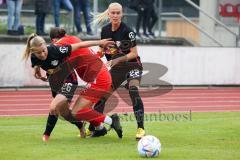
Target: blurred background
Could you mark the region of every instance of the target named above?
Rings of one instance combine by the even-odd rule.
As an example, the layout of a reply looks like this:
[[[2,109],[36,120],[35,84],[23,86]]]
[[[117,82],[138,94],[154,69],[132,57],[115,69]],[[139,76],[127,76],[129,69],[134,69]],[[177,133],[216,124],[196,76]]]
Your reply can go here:
[[[30,63],[21,61],[22,52],[28,35],[33,32],[43,36],[49,41],[48,34],[51,27],[58,26],[64,27],[69,33],[79,36],[82,40],[100,38],[100,26],[94,26],[91,22],[94,17],[99,13],[104,11],[110,3],[115,2],[122,4],[124,11],[124,16],[123,21],[139,33],[137,37],[139,53],[147,69],[153,70],[157,67],[163,67],[162,72],[158,75],[158,79],[162,79],[174,85],[238,85],[240,81],[238,72],[240,68],[239,58],[240,12],[240,0],[149,0],[152,9],[150,19],[154,20],[152,32],[144,33],[141,22],[139,31],[137,31],[136,26],[139,13],[139,0],[35,0],[16,0],[14,5],[10,4],[10,0],[0,0],[0,65],[2,66],[0,70],[0,86],[4,87],[19,86],[40,86],[48,84],[33,79]],[[152,76],[147,75],[143,79],[143,84],[149,85],[158,85]],[[19,21],[14,28],[15,23],[14,18]],[[20,2],[20,10],[16,2]],[[19,18],[17,18],[17,11],[19,11]]]
[[[153,0],[155,13],[157,14],[158,19],[153,29],[156,38],[164,38],[171,37],[182,38],[182,43],[186,42],[185,44],[197,46],[219,46],[234,47],[238,46],[239,34],[240,2],[239,0],[213,0],[209,1],[203,0]],[[124,14],[125,12],[124,21],[135,30],[138,13],[135,9],[131,9],[131,0],[89,0],[90,5],[88,9],[90,10],[91,17],[90,21],[98,12],[104,11],[111,2],[118,2],[122,4],[124,8]],[[36,12],[35,0],[23,0],[22,8],[21,9],[20,24],[24,26],[25,35],[32,32],[36,32]],[[71,12],[63,3],[60,6],[60,26],[66,27],[70,33],[78,33],[79,31],[74,23],[74,9],[77,10],[75,6],[76,0],[69,0],[73,7]],[[8,34],[8,11],[7,0],[1,0],[0,11],[0,34]],[[49,30],[49,28],[55,26],[54,19],[54,0],[47,0],[51,2],[51,6],[46,15],[45,26],[46,34]],[[79,11],[81,15],[81,20],[80,24],[83,32],[88,32],[85,26],[84,5]],[[81,34],[82,38],[90,35],[99,36],[98,26],[91,26],[93,34]],[[140,28],[140,32],[142,32],[141,27]],[[175,42],[179,44],[179,41]]]

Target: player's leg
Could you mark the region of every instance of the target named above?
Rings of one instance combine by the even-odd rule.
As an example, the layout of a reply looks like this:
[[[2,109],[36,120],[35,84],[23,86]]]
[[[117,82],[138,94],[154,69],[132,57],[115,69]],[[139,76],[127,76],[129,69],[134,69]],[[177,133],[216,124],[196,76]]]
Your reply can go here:
[[[93,108],[95,110],[100,113],[103,113],[104,112],[105,104],[108,98],[109,98],[113,91],[112,90],[111,88],[111,92],[110,90],[108,94],[107,94],[96,103],[95,104]],[[86,128],[86,136],[93,136],[94,134],[94,137],[102,136],[106,135],[104,133],[106,132],[103,132],[104,135],[101,134],[101,133],[97,134],[99,133],[95,133],[95,129],[94,125],[90,124],[88,128],[87,130]]]
[[[52,90],[52,95],[54,98],[50,105],[52,109],[52,111],[50,111],[50,115],[48,119],[46,127],[46,131],[50,131],[50,134],[55,126],[57,120],[58,114],[60,112],[56,112],[55,109],[60,108],[60,106],[63,106],[63,108],[69,108],[68,106],[68,102],[70,102],[72,98],[77,87],[77,82],[75,83],[64,83],[59,92],[60,94],[57,95],[57,90],[53,87],[51,87],[55,85],[51,85],[51,84],[55,84],[49,82],[50,85]],[[80,129],[82,127],[82,123],[80,122],[74,122],[74,120],[70,120]],[[44,134],[43,139],[44,140],[46,136]],[[49,133],[49,136],[46,138],[48,139],[50,135]],[[81,129],[80,132],[81,134]]]
[[[53,130],[57,122],[58,118],[59,117],[55,115],[51,115],[50,112],[47,119],[47,121],[44,133],[42,139],[44,141],[48,141]]]
[[[81,121],[78,121],[72,116],[71,111],[69,108],[69,103],[67,98],[66,95],[58,94],[53,100],[50,105],[50,113],[53,115],[59,115],[63,117],[64,119],[78,127],[81,133],[82,130],[83,124]]]
[[[135,69],[129,72],[131,73],[127,76],[130,78],[128,80],[128,84],[129,94],[132,102],[134,113],[137,123],[137,131],[136,138],[139,139],[145,135],[144,126],[144,106],[138,89],[140,84],[141,74],[141,70],[137,69]]]
[[[111,76],[107,70],[107,69],[103,68],[98,74],[95,80],[95,82],[91,83],[89,88],[82,92],[78,99],[76,101],[73,107],[72,112],[76,119],[84,121],[88,121],[95,126],[96,130],[101,130],[102,127],[103,129],[102,123],[105,123],[111,126],[117,133],[120,138],[122,138],[122,128],[119,121],[119,117],[117,115],[113,115],[112,117],[107,116],[94,110],[91,108],[93,104],[98,102],[101,98],[107,95],[111,87],[112,81]]]
[[[99,112],[99,113],[103,113],[104,111],[105,104],[106,100],[106,98],[104,98],[100,99],[94,106],[93,109]],[[92,136],[94,134],[95,130],[95,128],[93,124],[89,124],[89,126],[86,130],[86,136]],[[105,135],[105,132],[102,133]],[[99,135],[102,136],[104,135]]]
[[[105,127],[101,124],[104,123],[110,125],[116,132],[117,133],[119,138],[122,138],[122,128],[119,121],[119,117],[116,114],[111,116],[112,117],[107,116],[92,109],[91,107],[93,104],[93,102],[83,97],[79,96],[74,105],[72,111],[72,116],[73,114],[75,118],[80,121],[87,121],[94,125],[94,126],[96,129],[97,130],[101,130]]]
[[[47,119],[47,121],[44,133],[43,134],[42,140],[44,141],[48,141],[53,130],[57,122],[58,118],[59,117],[55,115],[51,115],[50,112]],[[52,91],[52,97],[55,97],[57,93]]]
[[[112,68],[109,72],[110,72],[112,81],[111,88],[110,88],[108,93],[104,95],[105,96],[101,98],[94,106],[94,110],[98,111],[98,112],[102,113],[104,112],[105,104],[107,100],[116,89],[125,81],[126,77],[126,70],[125,70],[120,67],[121,68],[120,71],[118,67],[117,69]],[[90,135],[94,134],[95,128],[94,126],[90,124],[87,130],[86,131],[86,135]]]

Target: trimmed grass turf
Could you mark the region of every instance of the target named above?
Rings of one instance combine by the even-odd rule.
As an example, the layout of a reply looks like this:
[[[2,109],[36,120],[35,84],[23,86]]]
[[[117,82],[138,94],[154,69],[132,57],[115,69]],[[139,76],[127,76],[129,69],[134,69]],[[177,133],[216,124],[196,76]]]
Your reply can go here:
[[[93,160],[120,159],[124,160],[129,159],[145,159],[138,156],[136,149],[137,143],[135,139],[136,125],[136,121],[131,121],[132,115],[126,117],[122,115],[121,118],[124,131],[124,136],[122,140],[118,139],[114,131],[110,131],[105,137],[97,138],[80,139],[77,135],[78,131],[75,127],[61,120],[59,120],[49,142],[45,143],[41,141],[42,133],[45,127],[46,117],[26,117],[0,118],[0,160],[40,160],[44,159],[59,160],[67,159],[72,160]],[[159,138],[162,144],[162,151],[159,157],[153,159],[186,160],[217,160],[222,159],[227,160],[240,159],[240,112],[227,112],[223,113],[192,113],[191,118],[180,119],[179,121],[173,120],[168,121],[162,118],[157,121],[149,121],[145,122],[147,134],[153,135]],[[166,116],[172,116],[170,113]],[[174,116],[178,115],[176,112]],[[182,115],[183,113],[178,114]]]

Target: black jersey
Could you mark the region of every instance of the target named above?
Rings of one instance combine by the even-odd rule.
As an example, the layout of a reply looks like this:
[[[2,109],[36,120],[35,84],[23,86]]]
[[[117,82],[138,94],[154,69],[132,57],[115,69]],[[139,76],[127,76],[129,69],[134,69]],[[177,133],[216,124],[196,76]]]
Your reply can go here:
[[[110,23],[103,27],[101,33],[101,39],[112,38],[112,40],[116,42],[116,45],[113,46],[107,50],[105,55],[108,61],[110,60],[129,53],[131,48],[136,46],[136,35],[134,31],[125,24],[126,23],[121,22],[120,26],[116,31],[112,31],[112,24]],[[130,62],[140,62],[140,58],[138,56],[136,59],[130,60]]]
[[[47,59],[45,60],[40,60],[33,54],[31,54],[31,59],[32,67],[37,66],[41,67],[44,70],[49,73],[49,72],[53,72],[51,71],[56,68],[64,62],[64,58],[70,56],[71,50],[72,50],[71,45],[60,46],[50,45],[48,46],[47,47],[48,52]]]
[[[47,48],[48,52],[47,59],[45,60],[40,60],[33,54],[31,55],[31,59],[32,67],[37,66],[41,67],[41,68],[47,72],[47,77],[48,75],[50,85],[52,90],[56,91],[58,89],[53,89],[56,88],[60,88],[63,82],[68,83],[72,83],[77,84],[77,77],[72,68],[66,63],[64,63],[65,58],[70,56],[71,50],[72,50],[71,45],[60,46],[56,46],[51,44]],[[55,87],[52,87],[53,83],[55,85],[57,82],[59,86]]]

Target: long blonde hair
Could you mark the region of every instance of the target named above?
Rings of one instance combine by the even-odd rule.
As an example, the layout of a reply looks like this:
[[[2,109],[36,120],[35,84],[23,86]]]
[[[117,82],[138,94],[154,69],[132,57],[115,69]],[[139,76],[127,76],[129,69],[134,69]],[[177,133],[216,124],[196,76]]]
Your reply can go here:
[[[97,15],[96,18],[95,17],[92,23],[96,25],[100,25],[100,26],[104,23],[109,21],[109,15],[108,17],[109,9],[112,7],[117,6],[121,8],[122,11],[122,5],[116,2],[112,2],[114,3],[110,3],[108,7],[108,9],[107,9],[103,12]]]
[[[26,61],[30,56],[31,53],[38,50],[36,49],[43,44],[46,44],[45,40],[41,37],[34,33],[33,33],[28,37],[27,44],[25,50],[25,51],[22,58]]]

